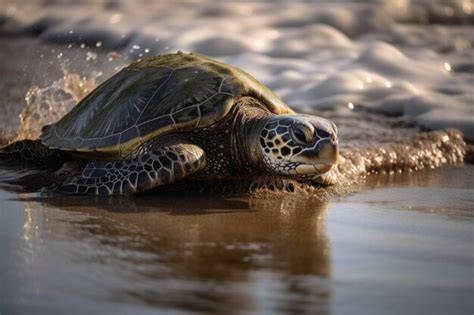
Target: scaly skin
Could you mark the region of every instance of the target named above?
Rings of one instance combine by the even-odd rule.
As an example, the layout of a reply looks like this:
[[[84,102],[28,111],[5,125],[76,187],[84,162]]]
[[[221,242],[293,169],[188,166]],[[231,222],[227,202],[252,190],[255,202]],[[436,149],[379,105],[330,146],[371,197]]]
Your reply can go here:
[[[65,161],[73,159],[72,155],[60,150],[51,149],[43,145],[40,140],[24,140],[22,141],[18,141],[8,145],[0,149],[0,160],[12,162],[24,162],[42,166],[52,168],[59,168]]]
[[[69,194],[110,195],[116,194],[123,195],[133,194],[137,192],[149,190],[155,187],[165,185],[179,180],[189,175],[201,171],[206,165],[206,158],[203,150],[195,145],[187,144],[179,144],[154,150],[148,153],[129,160],[105,162],[93,162],[86,165],[80,177],[59,187],[56,191],[60,193]]]

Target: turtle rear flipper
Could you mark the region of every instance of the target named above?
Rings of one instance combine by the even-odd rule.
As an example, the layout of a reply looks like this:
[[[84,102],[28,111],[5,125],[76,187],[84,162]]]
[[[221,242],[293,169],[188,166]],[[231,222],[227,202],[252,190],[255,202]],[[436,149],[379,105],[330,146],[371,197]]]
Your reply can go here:
[[[148,190],[155,187],[168,184],[179,180],[189,175],[197,172],[205,168],[206,164],[206,160],[204,152],[200,147],[189,144],[178,144],[157,149],[145,154],[129,160],[122,161],[100,162],[92,162],[86,165],[80,177],[59,187],[56,191],[60,193],[69,194],[109,195],[120,194],[118,195],[131,194]]]
[[[65,161],[73,159],[67,152],[55,149],[51,149],[42,144],[40,140],[21,140],[10,144],[0,149],[0,160],[11,162],[25,162],[52,168],[59,168]]]

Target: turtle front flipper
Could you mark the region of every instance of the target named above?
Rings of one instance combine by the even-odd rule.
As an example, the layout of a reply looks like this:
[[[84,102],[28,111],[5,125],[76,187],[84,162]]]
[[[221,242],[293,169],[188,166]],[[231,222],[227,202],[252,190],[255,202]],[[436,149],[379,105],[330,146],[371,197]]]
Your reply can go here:
[[[189,175],[197,172],[205,168],[206,164],[205,152],[198,146],[190,144],[178,144],[157,149],[145,154],[129,160],[105,162],[92,162],[86,165],[80,177],[59,187],[56,191],[60,193],[69,194],[82,194],[97,195],[132,194],[148,190],[158,186],[165,185],[179,180]]]
[[[42,144],[40,140],[20,140],[12,143],[0,149],[0,160],[11,162],[25,162],[47,167],[56,168],[60,167],[65,161],[73,159],[67,152],[55,149],[51,149]]]

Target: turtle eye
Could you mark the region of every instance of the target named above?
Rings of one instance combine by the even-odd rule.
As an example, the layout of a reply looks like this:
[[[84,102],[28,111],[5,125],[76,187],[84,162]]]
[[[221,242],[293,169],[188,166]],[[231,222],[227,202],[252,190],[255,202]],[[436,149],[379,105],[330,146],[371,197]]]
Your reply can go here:
[[[292,135],[292,136],[295,141],[301,144],[308,144],[312,142],[313,140],[314,130],[308,126],[307,125],[300,124],[296,124],[291,127]]]
[[[317,132],[318,136],[322,138],[329,138],[330,136],[329,132],[326,131],[321,129],[318,129]]]

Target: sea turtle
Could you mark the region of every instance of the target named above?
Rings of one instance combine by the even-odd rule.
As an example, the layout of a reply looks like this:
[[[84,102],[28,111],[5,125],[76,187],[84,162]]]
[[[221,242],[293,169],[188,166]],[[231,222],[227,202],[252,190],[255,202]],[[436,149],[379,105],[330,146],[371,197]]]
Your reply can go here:
[[[244,71],[199,54],[178,52],[145,58],[126,67],[100,85],[82,100],[58,122],[44,127],[39,140],[25,140],[12,143],[0,150],[0,157],[56,166],[73,159],[86,161],[82,174],[60,185],[56,190],[61,193],[72,194],[131,194],[175,182],[186,177],[197,178],[216,178],[257,176],[267,174],[286,176],[301,180],[312,180],[329,171],[338,159],[338,132],[334,123],[321,117],[297,114],[270,90]]]

